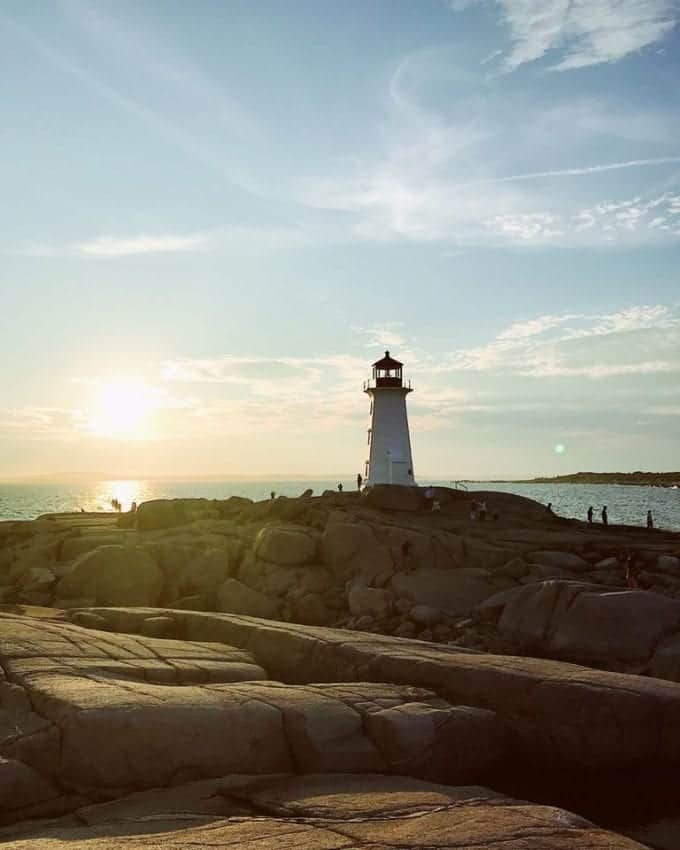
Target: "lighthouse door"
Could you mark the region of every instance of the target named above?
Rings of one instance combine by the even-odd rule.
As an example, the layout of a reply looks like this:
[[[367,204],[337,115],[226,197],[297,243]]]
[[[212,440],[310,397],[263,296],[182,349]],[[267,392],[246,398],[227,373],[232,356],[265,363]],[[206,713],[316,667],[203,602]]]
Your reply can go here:
[[[407,461],[403,461],[391,460],[389,464],[390,475],[391,479],[390,483],[395,484],[408,485],[413,483],[412,472]]]

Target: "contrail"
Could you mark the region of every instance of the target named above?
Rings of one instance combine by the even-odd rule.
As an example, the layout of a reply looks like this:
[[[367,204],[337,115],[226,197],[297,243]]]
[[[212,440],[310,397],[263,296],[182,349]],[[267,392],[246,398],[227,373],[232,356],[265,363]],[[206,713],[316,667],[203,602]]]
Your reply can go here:
[[[461,187],[512,182],[554,177],[573,176],[578,176],[602,172],[620,170],[629,168],[655,166],[667,164],[680,164],[680,156],[667,157],[648,159],[640,159],[621,162],[566,169],[520,174],[494,178],[481,179],[456,185]]]

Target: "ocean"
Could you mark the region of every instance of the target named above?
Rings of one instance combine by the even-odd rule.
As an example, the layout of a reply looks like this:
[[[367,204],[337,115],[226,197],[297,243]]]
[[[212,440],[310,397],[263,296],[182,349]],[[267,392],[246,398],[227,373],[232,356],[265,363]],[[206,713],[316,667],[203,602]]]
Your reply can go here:
[[[160,498],[199,497],[223,499],[235,495],[257,500],[268,498],[273,490],[277,495],[296,496],[311,487],[316,495],[327,489],[336,489],[339,482],[346,489],[356,488],[355,479],[297,480],[141,480],[97,480],[72,482],[0,483],[0,520],[31,519],[44,513],[78,511],[110,511],[112,498],[120,501],[124,510],[128,510],[131,503]],[[585,519],[588,506],[593,504],[597,521],[602,506],[607,504],[610,523],[644,526],[647,510],[652,510],[656,527],[680,531],[680,490],[656,487],[619,485],[546,484],[516,484],[489,482],[466,484],[468,490],[497,490],[526,496],[544,504],[552,502],[554,512],[561,516]],[[422,485],[433,484],[453,486],[450,481],[432,480],[420,480]],[[493,511],[492,500],[487,500],[489,510]]]

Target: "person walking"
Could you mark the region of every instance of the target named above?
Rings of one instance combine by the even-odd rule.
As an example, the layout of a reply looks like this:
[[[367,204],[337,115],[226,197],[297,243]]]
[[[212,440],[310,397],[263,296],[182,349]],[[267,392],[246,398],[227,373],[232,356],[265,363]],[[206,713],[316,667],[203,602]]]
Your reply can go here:
[[[608,517],[607,506],[603,506],[601,514],[602,522],[602,523],[605,527],[608,526]]]
[[[592,505],[588,508],[587,515],[587,520],[590,525],[592,525],[593,521],[594,509]]]
[[[654,524],[652,512],[653,511],[649,510],[647,511],[646,524],[646,525],[648,529],[652,529],[654,528]]]

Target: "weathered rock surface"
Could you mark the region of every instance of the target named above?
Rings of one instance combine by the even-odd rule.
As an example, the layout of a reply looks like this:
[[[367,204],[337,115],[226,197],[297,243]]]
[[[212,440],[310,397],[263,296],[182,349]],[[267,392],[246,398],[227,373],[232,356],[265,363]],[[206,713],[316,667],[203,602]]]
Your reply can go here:
[[[638,845],[539,803],[558,804],[612,824],[622,812],[669,834],[680,807],[672,791],[680,759],[680,652],[680,535],[642,529],[598,528],[548,515],[541,505],[506,494],[487,493],[488,522],[469,521],[469,494],[438,489],[439,512],[429,513],[416,487],[363,493],[334,493],[262,501],[185,499],[142,505],[138,516],[62,515],[27,523],[0,523],[0,627],[0,823],[17,825],[33,847],[49,835],[45,819],[56,819],[62,841],[148,842],[154,830],[181,846],[214,839],[204,824],[228,818],[218,829],[249,828],[236,842],[298,841],[273,824],[305,826],[315,847],[339,840],[342,846],[561,847],[633,847]],[[624,564],[632,552],[639,588],[627,590]],[[489,785],[509,795],[455,786],[470,782]],[[406,811],[426,827],[422,834],[405,817]],[[355,818],[351,836],[336,825]],[[534,826],[511,820],[523,810]],[[451,783],[426,788],[418,779]],[[379,831],[360,831],[380,820]]]
[[[313,847],[381,846],[475,848],[499,844],[520,848],[640,848],[633,840],[606,831],[569,812],[513,798],[471,783],[501,775],[504,762],[519,770],[511,740],[528,718],[515,713],[519,694],[501,683],[508,673],[483,667],[476,683],[471,666],[458,663],[486,660],[484,656],[460,656],[422,644],[356,635],[349,649],[341,631],[277,625],[244,617],[171,611],[102,608],[89,612],[73,612],[71,619],[105,626],[107,630],[82,628],[54,617],[0,616],[3,711],[11,722],[0,739],[0,819],[7,848],[102,847],[192,846],[302,841]],[[518,671],[524,693],[528,674],[541,684],[561,680],[560,705],[571,690],[589,722],[587,692],[558,664],[543,661],[541,669]],[[680,698],[680,687],[625,683],[647,707],[672,710]],[[170,620],[188,639],[160,639],[139,635],[149,620]],[[542,702],[554,741],[563,721],[551,696]],[[361,682],[352,677],[358,666],[386,674],[393,682]],[[463,689],[477,705],[464,705],[444,694]],[[615,675],[600,673],[599,689],[616,688]],[[268,680],[270,674],[285,675],[293,666],[297,683]],[[616,768],[625,766],[633,751],[617,751]],[[411,684],[414,679],[431,679],[438,691]],[[194,639],[190,632],[215,632],[217,640]],[[313,680],[319,670],[331,671],[336,681]],[[528,737],[542,737],[540,718]],[[425,782],[421,779],[462,783],[462,787]],[[615,756],[600,748],[601,765]],[[560,766],[575,754],[564,747]],[[656,742],[660,750],[668,745],[662,734]],[[122,627],[136,629],[136,635],[116,631]],[[488,705],[495,699],[505,716]]]
[[[72,570],[60,580],[56,588],[56,595],[62,599],[77,598],[91,598],[103,605],[153,605],[158,602],[163,582],[163,573],[151,556],[141,549],[116,545],[100,547],[84,554],[77,559]]]
[[[314,625],[330,625],[458,645],[479,651],[548,655],[604,667],[677,679],[675,630],[650,626],[645,636],[627,629],[625,605],[632,620],[644,619],[642,612],[680,597],[680,536],[654,530],[594,527],[548,515],[542,505],[510,494],[484,493],[490,516],[486,522],[469,521],[470,494],[438,487],[435,493],[441,510],[432,514],[419,488],[384,487],[361,494],[329,492],[318,498],[307,492],[299,498],[278,498],[256,503],[236,498],[224,500],[182,499],[144,503],[136,515],[59,515],[31,523],[0,523],[0,602],[75,608],[99,604],[155,604],[190,610],[219,610]],[[629,552],[638,562],[638,585],[656,599],[652,604],[639,595],[616,601],[618,617],[610,610],[598,636],[588,623],[591,616],[599,617],[606,604],[593,596],[580,598],[558,630],[556,615],[532,632],[528,625],[534,614],[523,616],[527,629],[511,627],[496,594],[555,579],[594,585],[592,592],[626,589],[624,563]],[[546,593],[519,595],[523,608],[545,609]],[[622,648],[619,654],[604,649],[609,642]],[[148,626],[161,636],[163,626]]]
[[[551,580],[507,591],[486,601],[480,607],[481,617],[498,618],[498,631],[510,639],[522,651],[615,669],[629,669],[639,672],[646,671],[677,681],[680,670],[680,600],[641,590],[607,591],[595,585],[557,580]]]
[[[644,846],[629,838],[600,829],[584,819],[560,809],[521,802],[479,786],[452,787],[426,783],[403,777],[337,775],[333,778],[322,776],[270,778],[255,782],[244,777],[183,786],[165,794],[135,795],[115,803],[81,808],[77,812],[78,819],[23,832],[23,836],[4,845],[10,850],[108,850],[119,846],[136,850],[150,850],[161,846],[184,847],[300,848],[304,850],[336,850],[369,847],[435,848],[469,850],[500,846],[513,850],[643,850]]]

